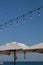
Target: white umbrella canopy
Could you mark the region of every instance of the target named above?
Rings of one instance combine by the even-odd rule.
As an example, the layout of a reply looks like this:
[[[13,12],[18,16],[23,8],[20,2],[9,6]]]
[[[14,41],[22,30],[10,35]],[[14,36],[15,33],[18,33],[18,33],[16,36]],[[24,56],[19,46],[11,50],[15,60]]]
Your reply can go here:
[[[0,52],[3,51],[11,51],[11,52],[15,50],[18,52],[19,51],[20,52],[24,50],[28,50],[29,48],[29,46],[24,45],[26,44],[15,42],[15,41],[10,43],[6,43],[5,45],[0,46]]]
[[[14,62],[16,59],[16,53],[21,52],[19,53],[24,52],[24,59],[25,57],[25,50],[26,52],[28,48],[29,50],[29,47],[22,43],[20,43],[13,41],[15,42],[7,43],[4,45],[0,46],[0,54],[5,54],[10,55],[12,52],[14,55]]]
[[[0,54],[6,54],[10,55],[12,52],[14,55],[14,65],[17,64],[15,62],[17,58],[16,53],[19,51],[20,52],[24,50],[29,49],[27,48],[29,47],[24,44],[20,43],[13,41],[15,42],[8,43],[4,45],[0,46]],[[24,59],[25,57],[25,51],[24,53]]]
[[[4,45],[0,46],[0,54],[10,54],[14,53],[14,51],[18,52],[22,50],[22,48],[20,48],[20,46],[16,43],[18,42],[13,41],[15,42],[7,43]]]
[[[18,42],[13,41],[15,42],[7,43],[4,45],[0,46],[0,51],[5,50],[19,50],[23,48],[19,48],[21,47],[16,43]]]
[[[8,43],[4,45],[0,46],[0,54],[6,54],[10,55],[12,52],[14,55],[14,65],[16,64],[15,61],[16,63],[17,56],[16,55],[17,51],[21,51],[19,52],[23,51],[23,49],[27,48],[27,46],[23,44],[21,44],[17,42],[13,41],[15,42]]]
[[[34,52],[43,53],[43,43],[39,43],[30,47],[30,51]]]
[[[38,44],[31,46],[30,49],[43,49],[43,43],[38,43]]]

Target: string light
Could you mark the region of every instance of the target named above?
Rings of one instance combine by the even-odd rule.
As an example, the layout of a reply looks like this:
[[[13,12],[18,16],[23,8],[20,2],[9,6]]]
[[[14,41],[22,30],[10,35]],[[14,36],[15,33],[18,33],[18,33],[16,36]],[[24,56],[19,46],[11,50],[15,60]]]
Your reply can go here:
[[[27,22],[25,20],[25,18],[28,14],[31,20],[32,18],[32,13],[37,11],[38,16],[40,16],[40,11],[43,7],[42,5],[41,7],[37,8],[26,13],[16,18],[14,18],[5,23],[1,25],[0,26],[0,31],[4,30],[3,29],[3,25],[4,26],[6,30],[9,26],[12,27],[13,25],[13,21],[16,21],[16,24],[20,23],[21,21],[18,20],[21,19],[22,19],[23,22],[21,23],[25,22],[23,23]]]

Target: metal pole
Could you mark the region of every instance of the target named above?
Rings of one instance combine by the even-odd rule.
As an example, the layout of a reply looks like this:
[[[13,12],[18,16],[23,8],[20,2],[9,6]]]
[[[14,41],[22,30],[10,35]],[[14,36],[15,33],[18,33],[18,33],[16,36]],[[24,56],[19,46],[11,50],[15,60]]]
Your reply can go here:
[[[26,59],[26,52],[24,50],[24,59]]]
[[[14,65],[16,65],[16,50],[14,50]]]

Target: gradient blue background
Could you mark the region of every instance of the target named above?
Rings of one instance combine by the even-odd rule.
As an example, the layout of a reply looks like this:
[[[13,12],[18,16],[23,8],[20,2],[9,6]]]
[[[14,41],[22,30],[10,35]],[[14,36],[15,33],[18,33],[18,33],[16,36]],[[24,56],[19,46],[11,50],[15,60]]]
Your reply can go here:
[[[38,12],[34,13],[36,12],[32,13],[33,18],[34,19],[30,20],[29,15],[27,17],[29,18],[25,18],[26,20],[25,19],[26,23],[20,24],[19,24],[15,26],[15,23],[12,28],[8,28],[6,31],[5,29],[2,31],[0,31],[0,45],[6,44],[8,42],[15,41],[23,43],[30,46],[38,43],[43,42],[43,9],[40,10],[41,16],[39,17],[37,13]],[[8,21],[13,18],[15,18],[29,11],[39,7],[42,6],[43,6],[43,0],[0,0],[0,24],[4,24],[3,23]],[[23,54],[19,55],[18,53],[18,60],[21,61],[19,60],[24,61],[22,60],[26,61],[43,61],[43,54],[35,53],[30,54],[30,53],[25,56],[27,56],[26,60],[23,59]],[[8,60],[13,61],[13,59],[12,55],[10,56],[4,56],[0,55],[0,59],[4,60],[7,61],[5,60],[10,61]]]

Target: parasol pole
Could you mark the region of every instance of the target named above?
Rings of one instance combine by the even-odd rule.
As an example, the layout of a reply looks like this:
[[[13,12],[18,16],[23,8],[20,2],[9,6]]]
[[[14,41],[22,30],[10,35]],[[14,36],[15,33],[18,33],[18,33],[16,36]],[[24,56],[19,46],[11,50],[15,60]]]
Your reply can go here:
[[[24,50],[24,59],[26,59],[26,52]]]
[[[16,65],[16,58],[17,60],[16,54],[16,50],[14,50],[14,65]]]

